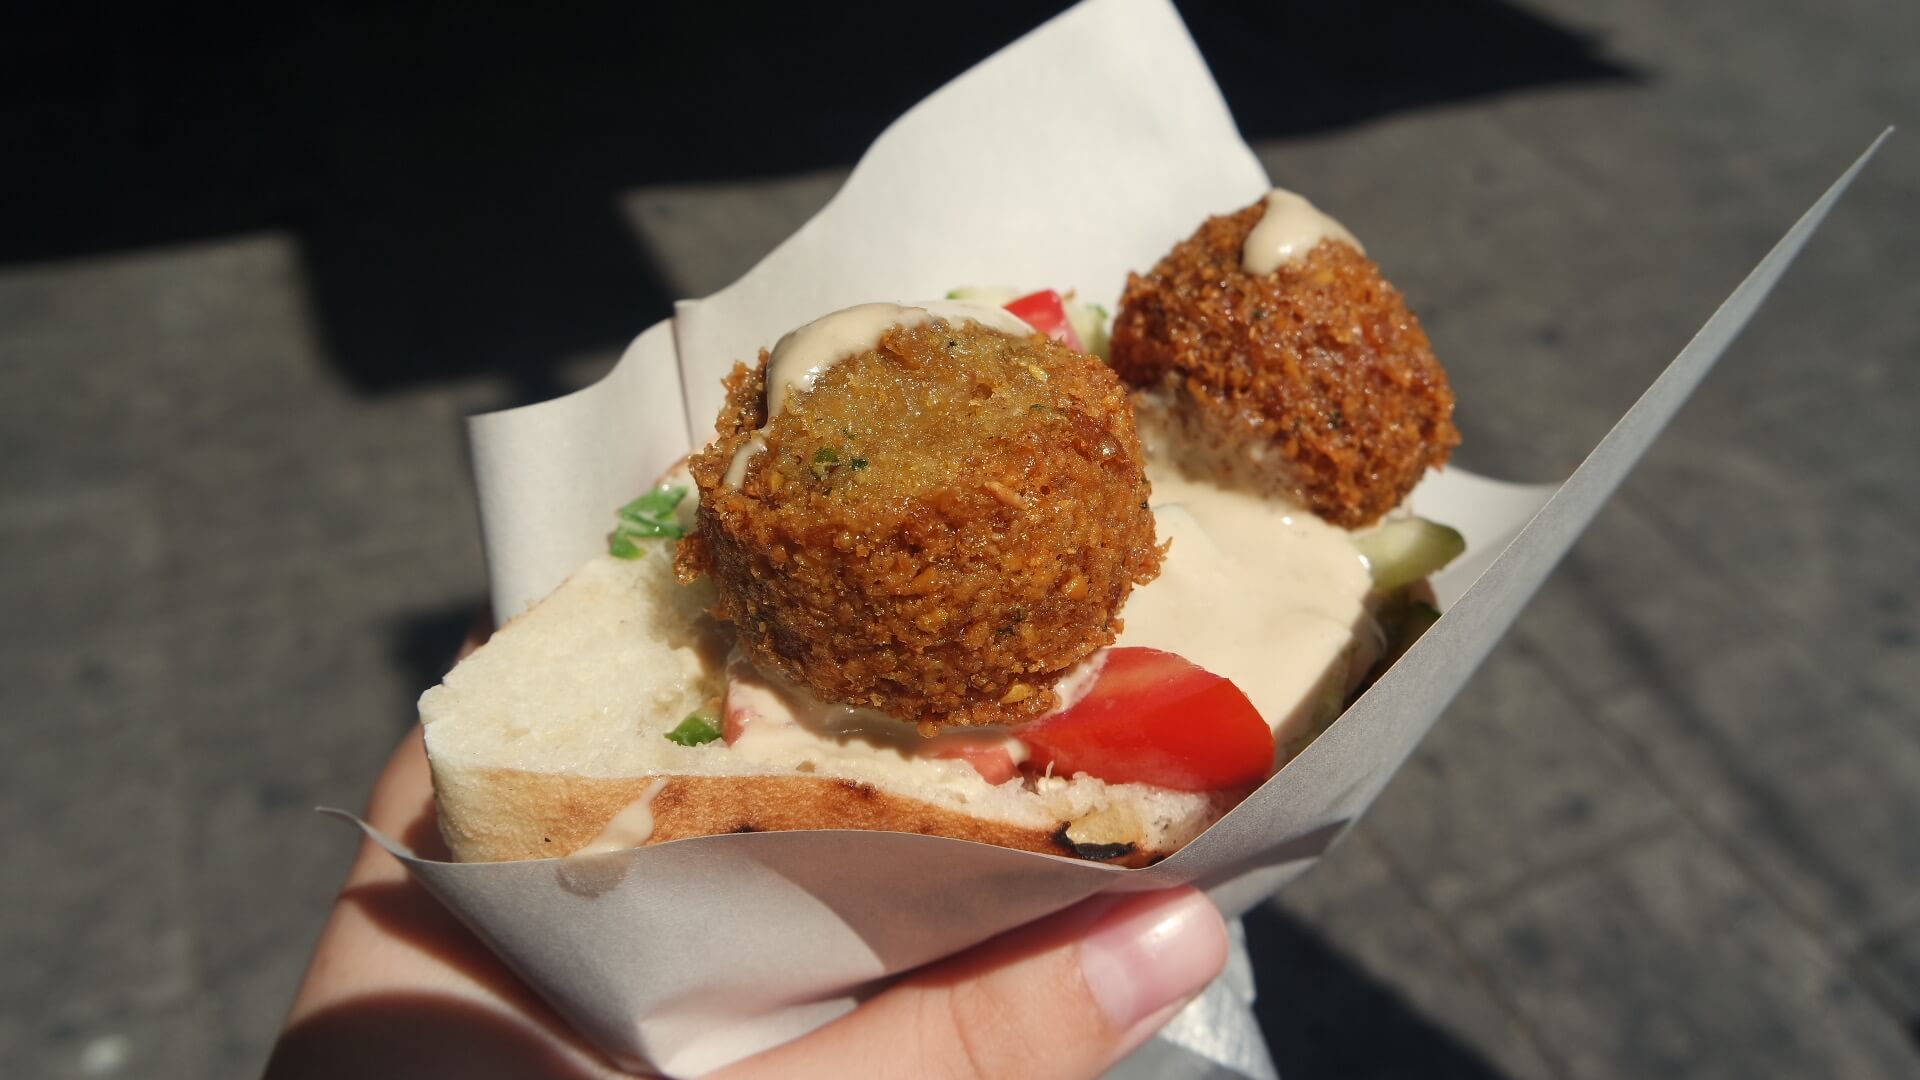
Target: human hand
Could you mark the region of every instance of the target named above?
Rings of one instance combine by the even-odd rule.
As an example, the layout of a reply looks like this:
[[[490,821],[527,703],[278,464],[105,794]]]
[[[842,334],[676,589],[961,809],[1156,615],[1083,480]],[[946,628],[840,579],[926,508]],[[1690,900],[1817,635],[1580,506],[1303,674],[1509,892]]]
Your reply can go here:
[[[817,1074],[924,1077],[1093,1077],[1145,1041],[1222,969],[1227,947],[1223,923],[1209,901],[1189,888],[1161,893],[1098,897],[911,974],[830,1025],[714,1074],[732,1080]],[[364,841],[327,923],[267,1070],[270,1080],[312,1076],[610,1077],[625,1075],[608,1064],[378,846]],[[426,857],[446,857],[438,837],[423,742],[418,727],[402,742],[376,784],[366,819]]]

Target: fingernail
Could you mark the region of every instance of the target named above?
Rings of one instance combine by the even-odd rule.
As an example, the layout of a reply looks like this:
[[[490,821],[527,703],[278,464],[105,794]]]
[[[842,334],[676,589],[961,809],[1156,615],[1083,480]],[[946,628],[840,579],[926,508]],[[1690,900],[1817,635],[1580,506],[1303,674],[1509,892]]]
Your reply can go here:
[[[1117,907],[1080,946],[1080,964],[1093,996],[1116,1030],[1126,1030],[1152,1013],[1193,996],[1218,974],[1225,962],[1226,938],[1221,917],[1204,895],[1189,890],[1181,893],[1146,895]]]

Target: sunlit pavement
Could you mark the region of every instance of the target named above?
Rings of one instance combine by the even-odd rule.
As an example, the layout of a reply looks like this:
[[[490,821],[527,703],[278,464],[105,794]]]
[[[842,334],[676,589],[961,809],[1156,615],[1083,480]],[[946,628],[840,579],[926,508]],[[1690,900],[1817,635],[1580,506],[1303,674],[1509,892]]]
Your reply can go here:
[[[34,242],[0,245],[0,706],[10,741],[0,769],[8,836],[0,905],[0,1071],[17,1076],[247,1074],[261,1065],[353,840],[310,807],[356,804],[485,593],[458,417],[589,381],[667,302],[722,286],[832,195],[850,157],[732,171],[659,170],[556,211],[548,188],[533,220],[446,188],[461,213],[408,232],[425,212],[403,199],[356,219],[354,196],[327,195],[318,217],[266,208],[145,233],[131,226],[64,247],[41,207],[15,205]],[[1861,180],[1749,331],[1649,455],[1353,837],[1250,923],[1273,1053],[1287,1076],[1910,1075],[1920,1068],[1920,661],[1920,503],[1910,471],[1920,459],[1920,149],[1902,132]],[[1193,13],[1244,126],[1275,177],[1343,218],[1411,299],[1455,378],[1467,469],[1525,481],[1564,476],[1783,230],[1886,124],[1915,121],[1920,9],[1859,1],[1782,9],[1638,2],[1603,13],[1552,0],[1458,17],[1486,79],[1447,76],[1443,58],[1366,71],[1367,95],[1332,80],[1324,99],[1256,100],[1263,25]],[[564,298],[537,295],[547,266],[574,265]]]

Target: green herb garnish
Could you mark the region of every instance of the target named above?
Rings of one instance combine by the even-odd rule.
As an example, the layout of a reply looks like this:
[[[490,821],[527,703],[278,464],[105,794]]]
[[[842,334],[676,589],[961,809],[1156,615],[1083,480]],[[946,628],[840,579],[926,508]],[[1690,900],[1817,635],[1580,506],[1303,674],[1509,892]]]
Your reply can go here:
[[[721,738],[721,730],[713,719],[699,712],[689,713],[678,726],[664,735],[667,740],[683,746],[694,746],[706,744]]]
[[[619,522],[609,539],[609,553],[617,558],[630,559],[639,558],[646,550],[633,542],[639,539],[681,538],[686,532],[674,512],[689,491],[686,486],[661,486],[637,498],[615,512]]]
[[[685,486],[661,486],[641,496],[618,510],[617,514],[624,523],[645,535],[680,536],[685,532],[672,513],[689,492]]]
[[[835,470],[844,467],[857,471],[866,469],[870,464],[867,458],[851,454],[843,458],[841,451],[831,447],[821,447],[814,452],[811,461],[811,469],[816,479],[824,482],[828,480]]]

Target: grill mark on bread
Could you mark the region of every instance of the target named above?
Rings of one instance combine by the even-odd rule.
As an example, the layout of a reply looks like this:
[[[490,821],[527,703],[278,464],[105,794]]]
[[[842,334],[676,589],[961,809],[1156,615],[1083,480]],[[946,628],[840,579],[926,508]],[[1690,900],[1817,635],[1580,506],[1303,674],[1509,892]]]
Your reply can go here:
[[[834,780],[835,785],[858,800],[870,802],[878,798],[878,792],[874,787],[868,784],[856,781],[843,779]]]
[[[711,834],[842,828],[886,829],[955,838],[1056,855],[1087,858],[1094,845],[1074,845],[1065,835],[1071,821],[1026,825],[977,816],[955,808],[938,806],[851,779],[822,777],[674,775],[656,805],[655,843]],[[594,839],[612,817],[636,798],[652,778],[594,778],[485,767],[463,771],[459,787],[444,785],[442,797],[451,803],[440,816],[443,833],[457,861],[489,861],[548,858],[569,853]],[[1116,842],[1097,852],[1108,865],[1138,867],[1157,862],[1178,846],[1177,841],[1162,850],[1143,837],[1122,837],[1133,842],[1124,852]],[[1232,801],[1224,799],[1192,824],[1195,832],[1223,812]]]
[[[1088,861],[1106,862],[1125,859],[1135,854],[1138,845],[1130,841],[1114,843],[1077,843],[1070,838],[1069,831],[1072,823],[1062,823],[1054,834],[1053,839],[1062,849],[1064,853]]]

